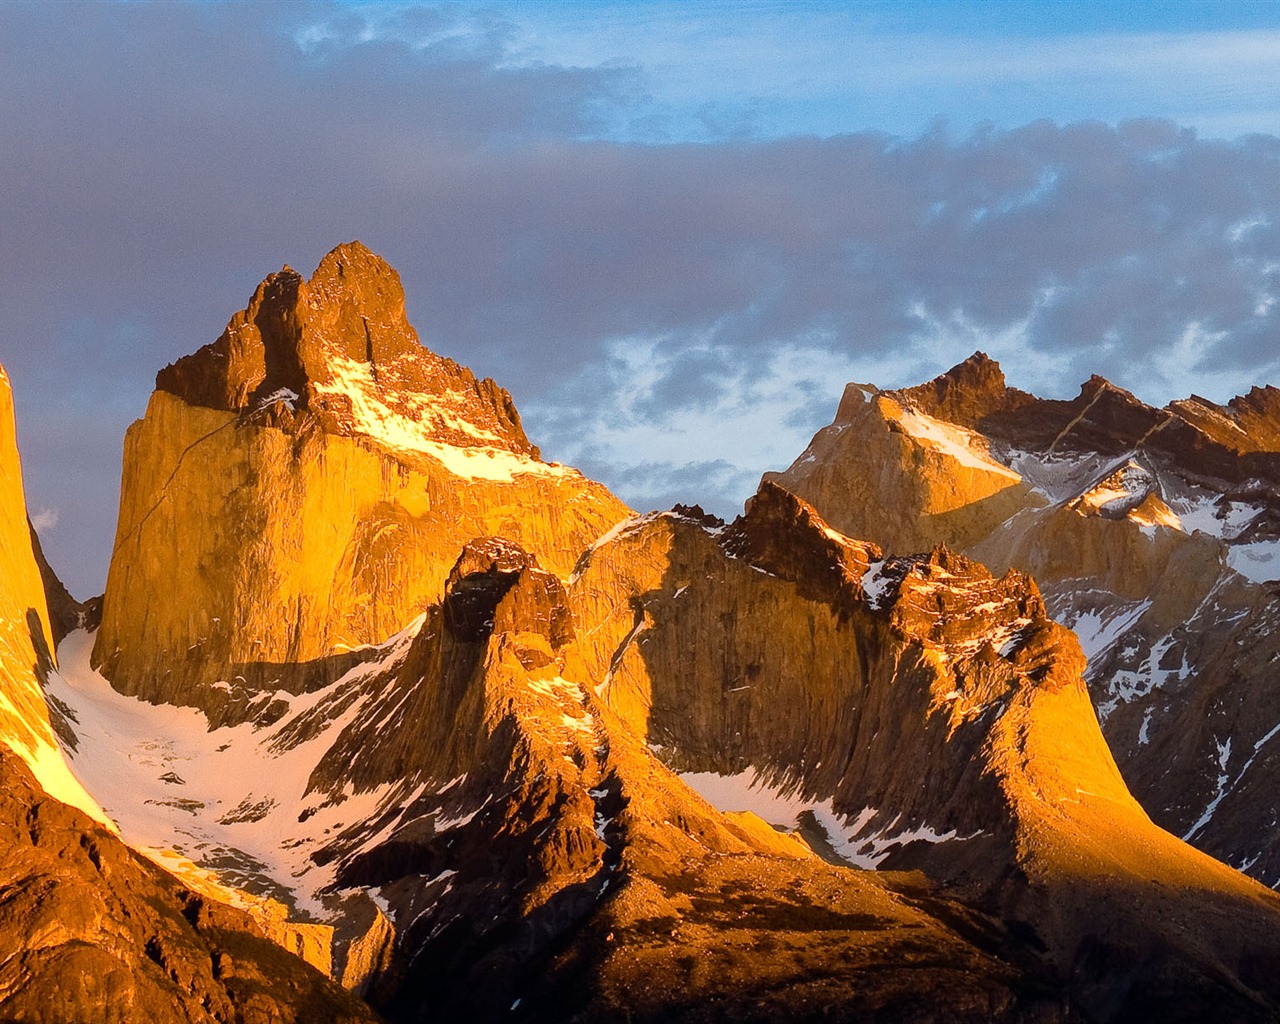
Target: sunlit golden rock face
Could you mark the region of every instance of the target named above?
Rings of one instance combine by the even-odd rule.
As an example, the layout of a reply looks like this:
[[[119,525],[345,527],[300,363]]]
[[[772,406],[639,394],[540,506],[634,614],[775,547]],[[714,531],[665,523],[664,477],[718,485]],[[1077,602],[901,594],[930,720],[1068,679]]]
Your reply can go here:
[[[146,415],[127,436],[120,522],[94,658],[120,692],[199,707],[187,780],[130,775],[159,792],[133,820],[189,845],[192,858],[311,908],[320,923],[266,922],[268,934],[338,977],[391,1020],[774,1021],[799,1019],[1056,1022],[1192,1016],[1268,1020],[1280,1013],[1280,899],[1157,828],[1130,795],[1098,728],[1075,635],[1052,620],[1038,584],[1017,568],[994,573],[954,547],[986,543],[1010,517],[1062,515],[1085,524],[1059,555],[1103,571],[1118,550],[1131,553],[1129,576],[1148,566],[1131,537],[1089,560],[1094,530],[1131,527],[1173,566],[1193,564],[1201,542],[1163,538],[1173,512],[1143,465],[1110,467],[1069,502],[1050,503],[980,427],[1032,407],[984,359],[922,389],[885,395],[857,389],[796,477],[846,497],[856,518],[832,524],[803,496],[767,480],[732,525],[687,506],[635,518],[603,488],[539,458],[503,389],[423,350],[406,321],[395,271],[355,243],[332,252],[308,281],[288,269],[267,279],[217,342],[163,370]],[[319,1021],[353,1012],[343,997],[274,965],[271,946],[224,965],[201,932],[219,911],[166,879],[160,891],[134,886],[163,921],[126,902],[87,920],[72,911],[52,950],[100,942],[141,978],[151,962],[172,964],[189,995],[234,1017],[236,970],[283,978]],[[93,906],[95,856],[122,878],[121,849],[48,812],[19,779],[10,786],[10,824],[46,816],[58,833],[14,827],[0,847],[0,867],[37,865]],[[130,701],[84,672],[58,691],[80,708],[85,760],[107,781],[139,761],[102,722],[176,712]],[[1108,422],[1152,430],[1151,418],[1093,383],[1080,408],[1057,417],[1049,439],[1112,404]],[[18,977],[11,989],[45,1012],[55,999],[41,977]],[[748,781],[776,803],[758,814],[739,801]],[[44,928],[49,907],[38,902],[6,905]],[[139,919],[155,925],[161,962],[135,930]],[[263,1019],[302,1019],[287,997]],[[878,494],[900,504],[886,513],[863,506]],[[171,805],[183,825],[155,824]]]
[[[47,791],[105,821],[105,816],[67,769],[56,739],[42,687],[43,676],[54,666],[54,634],[26,507],[16,436],[13,402],[8,376],[0,366],[0,739],[22,757]]]
[[[852,384],[847,387],[834,423],[817,434],[806,453],[784,474],[766,473],[764,479],[778,482],[804,497],[821,498],[820,507],[839,510],[830,520],[850,536],[873,538],[893,552],[923,551],[941,542],[960,546],[982,537],[1021,508],[1039,504],[1022,478],[991,457],[980,437],[970,430],[952,427],[945,435],[934,420],[894,394]]]
[[[37,676],[52,664],[53,639],[42,581],[33,551],[16,440],[13,402],[7,375],[0,368],[0,657],[3,661],[6,704],[0,733],[18,743],[32,744],[53,740]]]
[[[616,709],[594,668],[597,620],[577,620],[564,583],[512,544],[489,539],[467,545],[450,575],[443,605],[429,614],[395,676],[365,681],[371,695],[312,777],[318,788],[399,780],[416,799],[396,803],[386,819],[364,826],[381,837],[375,845],[362,844],[359,829],[335,838],[328,853],[339,860],[338,884],[374,889],[399,924],[392,957],[364,991],[391,1019],[501,1019],[517,1004],[534,1020],[692,1020],[710,1004],[726,1019],[785,1020],[830,1011],[849,1020],[868,1006],[916,1020],[1054,1020],[1052,1000],[1018,991],[1017,975],[998,956],[999,942],[958,935],[945,921],[964,910],[919,878],[904,899],[893,882],[823,862],[798,835],[779,833],[751,813],[722,813],[690,789]],[[606,566],[612,541],[596,551]],[[747,588],[763,576],[748,569]]]
[[[628,511],[609,491],[565,467],[540,461],[505,390],[424,349],[404,317],[403,295],[396,271],[356,242],[330,252],[308,282],[288,268],[268,278],[216,342],[162,370],[145,417],[126,436],[120,517],[94,658],[118,689],[150,699],[199,705],[221,721],[263,712],[259,692],[297,691],[332,680],[347,666],[342,652],[389,637],[441,596],[444,580],[462,545],[478,535],[510,538],[530,549],[553,572],[567,573],[583,547]]]
[[[1260,754],[1274,735],[1273,665],[1280,654],[1280,605],[1272,597],[1280,564],[1280,390],[1260,387],[1222,406],[1194,396],[1158,410],[1095,375],[1073,400],[1043,400],[1007,386],[997,364],[979,353],[932,381],[895,392],[849,384],[835,418],[785,472],[764,475],[807,500],[836,528],[899,553],[944,542],[1000,572],[1011,567],[1034,576],[1054,618],[1078,632],[1089,659],[1085,674],[1109,744],[1137,797],[1160,824],[1272,886],[1280,881],[1280,859],[1271,794],[1280,778],[1276,759]]]

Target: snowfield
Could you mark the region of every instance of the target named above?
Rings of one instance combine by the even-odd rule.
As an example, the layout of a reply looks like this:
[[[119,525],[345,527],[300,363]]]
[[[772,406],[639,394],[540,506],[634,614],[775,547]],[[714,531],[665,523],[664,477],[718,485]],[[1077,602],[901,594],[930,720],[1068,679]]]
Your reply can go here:
[[[223,884],[279,900],[321,920],[327,913],[321,891],[335,880],[336,863],[318,866],[310,856],[350,825],[371,820],[394,805],[407,806],[417,794],[391,785],[358,794],[348,785],[336,800],[308,790],[309,777],[328,747],[373,695],[361,696],[309,740],[288,748],[276,741],[295,719],[322,702],[326,695],[366,677],[390,671],[406,656],[420,619],[378,648],[382,657],[358,666],[327,689],[304,695],[275,694],[290,703],[290,711],[275,725],[256,729],[252,722],[211,730],[203,713],[193,708],[151,704],[119,693],[88,664],[94,636],[81,629],[68,636],[58,648],[60,669],[47,682],[48,693],[70,709],[78,745],[65,753],[76,778],[99,801],[127,843],[170,870],[211,872]],[[400,819],[394,815],[380,835],[369,835],[364,848],[384,838]]]

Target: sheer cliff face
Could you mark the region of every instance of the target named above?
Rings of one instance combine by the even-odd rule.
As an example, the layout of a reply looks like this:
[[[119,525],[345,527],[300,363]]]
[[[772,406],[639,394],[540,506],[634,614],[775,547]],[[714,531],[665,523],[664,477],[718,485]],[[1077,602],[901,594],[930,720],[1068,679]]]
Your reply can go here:
[[[574,471],[540,461],[505,392],[417,344],[394,270],[356,243],[331,252],[308,281],[287,269],[267,279],[218,341],[162,370],[146,416],[128,433],[120,522],[99,632],[72,631],[44,683],[77,769],[133,847],[182,866],[184,883],[166,879],[38,793],[1,755],[0,870],[27,881],[0,908],[46,937],[0,962],[40,969],[0,985],[49,1017],[57,962],[114,979],[134,1010],[157,1021],[206,1019],[361,1019],[353,1003],[248,940],[256,925],[207,901],[217,882],[311,919],[279,934],[393,1020],[772,1020],[1053,1021],[1280,1017],[1280,897],[1156,827],[1130,794],[1098,727],[1079,641],[1049,613],[1099,614],[1100,635],[1133,639],[1138,623],[1200,622],[1262,592],[1223,569],[1224,547],[1267,537],[1265,515],[1222,540],[1173,526],[1207,477],[1172,492],[1167,467],[1134,450],[1157,436],[1183,438],[1159,458],[1261,459],[1263,448],[1223,455],[1221,423],[1193,435],[1095,380],[1075,403],[1044,403],[1006,387],[996,365],[978,358],[923,388],[889,394],[856,387],[783,487],[768,482],[729,526],[690,507],[638,517]],[[1232,422],[1263,437],[1277,405],[1266,392],[1240,400]],[[954,548],[994,545],[995,574]],[[1046,598],[1015,561],[1031,561],[1049,580]],[[1184,578],[1212,571],[1212,601]],[[845,509],[826,517],[803,492]]]
[[[333,922],[344,941],[334,960],[341,975],[393,1020],[507,1019],[517,1002],[523,1019],[692,1019],[712,1000],[730,1019],[792,1019],[835,1006],[848,1016],[871,1009],[922,1019],[988,1020],[1053,1019],[1057,1001],[1026,980],[1053,974],[1033,957],[1015,969],[1004,960],[1013,941],[1003,928],[917,879],[908,897],[874,876],[823,863],[798,836],[780,834],[755,815],[723,812],[692,791],[611,706],[589,664],[597,619],[578,621],[566,584],[512,543],[487,538],[466,545],[450,572],[443,599],[413,627],[327,688],[293,699],[273,724],[215,728],[207,735],[208,757],[181,758],[182,786],[161,784],[155,801],[185,797],[173,842],[228,876],[272,882]],[[118,758],[106,776],[129,778],[143,767],[117,735],[113,751],[81,738],[87,756]],[[211,798],[204,777],[238,774],[234,809]],[[156,818],[150,807],[131,805],[121,816],[125,834]],[[86,725],[95,713],[80,689],[67,694]],[[982,919],[979,933],[952,922]],[[244,745],[258,750],[251,770]],[[750,569],[746,587],[765,577]],[[114,708],[128,700],[108,690]]]
[[[505,390],[422,348],[404,317],[403,295],[396,272],[357,242],[330,252],[308,282],[288,268],[268,278],[216,342],[162,370],[145,417],[126,436],[120,518],[94,658],[123,692],[203,707],[217,717],[240,717],[259,691],[298,690],[331,681],[350,665],[341,652],[387,638],[437,600],[460,546],[476,536],[507,536],[534,551],[550,569],[567,572],[582,548],[627,511],[607,490],[565,467],[540,461]]]
[[[1272,885],[1280,880],[1280,857],[1270,799],[1278,763],[1264,749],[1276,733],[1267,680],[1280,647],[1273,580],[1280,575],[1280,391],[1260,388],[1221,407],[1196,397],[1157,410],[1095,376],[1072,401],[1041,400],[1007,387],[996,363],[979,354],[931,383],[885,393],[862,385],[849,385],[835,419],[785,473],[765,475],[810,501],[835,527],[900,551],[943,541],[999,569],[1013,566],[1036,577],[1053,616],[1078,632],[1089,660],[1086,676],[1107,738],[1132,788],[1159,823]]]
[[[940,549],[927,556],[885,557],[876,547],[841,536],[800,499],[765,483],[741,519],[726,528],[687,510],[634,520],[594,547],[580,563],[570,592],[585,664],[604,705],[688,780],[716,791],[706,774],[737,775],[781,795],[811,846],[846,862],[912,869],[961,885],[970,898],[1031,930],[1055,969],[1089,978],[1073,998],[1086,1013],[1110,1016],[1120,969],[1135,1001],[1168,999],[1180,984],[1158,977],[1177,962],[1188,999],[1201,1000],[1223,962],[1235,973],[1251,960],[1255,942],[1274,949],[1270,932],[1280,898],[1155,827],[1126,789],[1099,730],[1081,673],[1085,663],[1074,635],[1048,618],[1034,582],[1013,570],[998,578],[962,556]],[[1117,960],[1106,969],[1091,961],[1105,947]]]
[[[300,961],[271,944],[247,914],[197,895],[126,847],[98,803],[69,770],[56,736],[75,747],[75,711],[46,697],[44,688],[58,677],[51,650],[54,637],[74,625],[74,604],[43,562],[28,521],[15,442],[13,410],[7,376],[0,372],[0,894],[0,1018],[29,1021],[54,1020],[213,1022],[240,1019],[285,1022],[327,1019],[355,1022],[373,1019],[368,1010]],[[57,630],[50,621],[45,593],[46,584],[61,611]]]

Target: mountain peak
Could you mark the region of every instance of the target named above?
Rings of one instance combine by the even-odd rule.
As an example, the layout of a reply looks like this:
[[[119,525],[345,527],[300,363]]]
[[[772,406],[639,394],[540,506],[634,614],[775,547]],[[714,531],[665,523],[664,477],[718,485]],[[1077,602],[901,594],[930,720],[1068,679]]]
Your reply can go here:
[[[1003,372],[998,363],[981,351],[975,351],[971,356],[929,382],[894,393],[907,403],[930,415],[970,428],[977,427],[982,420],[994,413],[1009,411],[1031,400],[1031,396],[1007,386]]]
[[[233,315],[220,339],[164,368],[157,376],[157,388],[174,394],[192,404],[238,412],[255,407],[264,397],[288,390],[306,407],[308,384],[331,381],[336,360],[375,365],[427,354],[406,318],[403,288],[397,271],[357,240],[336,247],[325,256],[308,281],[287,264],[260,282],[243,311]]]
[[[323,258],[307,284],[309,304],[318,315],[317,332],[322,339],[352,360],[384,364],[402,355],[411,355],[421,348],[415,332],[407,321],[403,287],[398,273],[382,258],[356,240],[336,247]]]
[[[244,309],[233,316],[219,339],[163,368],[157,376],[156,387],[192,405],[250,415],[284,402],[291,413],[310,412],[328,434],[365,434],[396,448],[433,452],[440,444],[491,449],[538,458],[537,449],[528,442],[509,394],[490,380],[478,380],[468,369],[423,347],[406,316],[403,285],[395,269],[357,240],[331,249],[307,281],[288,265],[261,281]]]

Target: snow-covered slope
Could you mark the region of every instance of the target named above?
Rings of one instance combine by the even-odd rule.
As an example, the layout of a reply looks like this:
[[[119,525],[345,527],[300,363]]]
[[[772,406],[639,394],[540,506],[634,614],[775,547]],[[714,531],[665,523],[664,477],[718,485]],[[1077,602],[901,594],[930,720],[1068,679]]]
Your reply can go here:
[[[468,543],[450,571],[443,601],[387,643],[355,651],[344,675],[305,694],[273,693],[252,721],[218,724],[196,709],[151,704],[120,694],[86,664],[91,636],[76,631],[62,644],[62,671],[49,682],[76,735],[72,766],[116,817],[126,839],[167,865],[284,901],[334,929],[333,971],[395,1020],[499,1018],[523,1007],[530,1020],[560,1019],[579,1008],[604,1020],[640,1010],[642,1019],[677,1019],[711,999],[735,1012],[772,1005],[770,1020],[832,1004],[854,1020],[869,993],[889,1012],[924,1020],[1056,1020],[1106,1004],[1171,1006],[1219,989],[1218,974],[1235,977],[1247,951],[1280,949],[1280,900],[1153,827],[1126,791],[1103,745],[1079,676],[1081,662],[1070,634],[1048,621],[1034,583],[1013,572],[1001,580],[956,554],[892,558],[827,526],[809,507],[777,488],[762,488],[749,515],[727,528],[690,509],[633,519],[586,549],[569,584],[508,541]],[[1131,950],[1120,973],[1105,965],[1086,988],[1073,987],[1070,967],[1098,931]],[[1267,988],[1219,997],[1240,1012],[1280,1005]],[[1023,930],[1017,969],[1007,966],[1007,927],[986,916],[993,907]],[[923,869],[905,895],[900,877],[855,870],[873,866]],[[689,956],[716,958],[720,971],[689,977],[681,966]],[[931,950],[924,974],[912,950]],[[1052,979],[1048,996],[1026,978]]]
[[[1169,753],[1177,717],[1153,709],[1237,640],[1233,622],[1280,637],[1280,624],[1237,608],[1267,592],[1229,568],[1229,549],[1268,541],[1266,498],[1241,474],[1222,508],[1207,509],[1209,476],[1174,472],[1153,439],[1186,438],[1174,420],[1092,380],[1078,401],[1042,409],[981,363],[911,393],[850,387],[838,417],[793,467],[794,485],[847,500],[830,522],[800,497],[768,482],[728,526],[695,507],[637,516],[577,472],[541,461],[505,391],[417,344],[394,270],[357,243],[333,250],[308,281],[288,269],[266,279],[218,341],[162,370],[145,419],[129,430],[120,520],[100,629],[71,631],[46,682],[74,774],[105,807],[128,842],[177,875],[198,919],[210,895],[239,904],[279,941],[357,990],[390,1020],[731,1020],[1104,1021],[1208,1008],[1237,1020],[1280,1017],[1280,897],[1155,826],[1129,792],[1100,734],[1077,639],[1051,619],[1037,583],[1017,569],[999,575],[934,541],[993,548],[996,564],[1027,558],[1048,581],[1051,607],[1078,626],[1094,662],[1113,666],[1100,706],[1114,741],[1127,718],[1137,746]],[[1188,834],[1201,841],[1251,802],[1275,731],[1217,737],[1203,803],[1188,813]],[[1218,445],[1229,427],[1198,406],[1182,420]],[[1228,416],[1246,434],[1270,415],[1265,395]],[[857,538],[883,530],[898,551]],[[1210,637],[1174,634],[1214,621]]]
[[[287,707],[273,723],[251,722],[211,729],[207,715],[194,708],[152,703],[118,693],[90,664],[93,635],[82,630],[70,634],[59,648],[59,669],[49,675],[46,692],[65,709],[76,741],[69,751],[73,770],[119,826],[121,836],[136,849],[171,867],[187,861],[214,873],[224,886],[279,900],[314,920],[326,918],[321,892],[334,882],[335,864],[320,866],[312,857],[337,832],[378,819],[392,807],[406,808],[415,794],[403,784],[387,783],[359,794],[349,785],[335,794],[311,792],[311,777],[336,737],[378,693],[366,684],[384,680],[403,662],[422,618],[378,649],[359,652],[363,660],[329,687],[299,697],[280,691],[275,697]],[[299,739],[299,722],[307,720],[306,739]],[[342,711],[327,714],[337,695]]]

